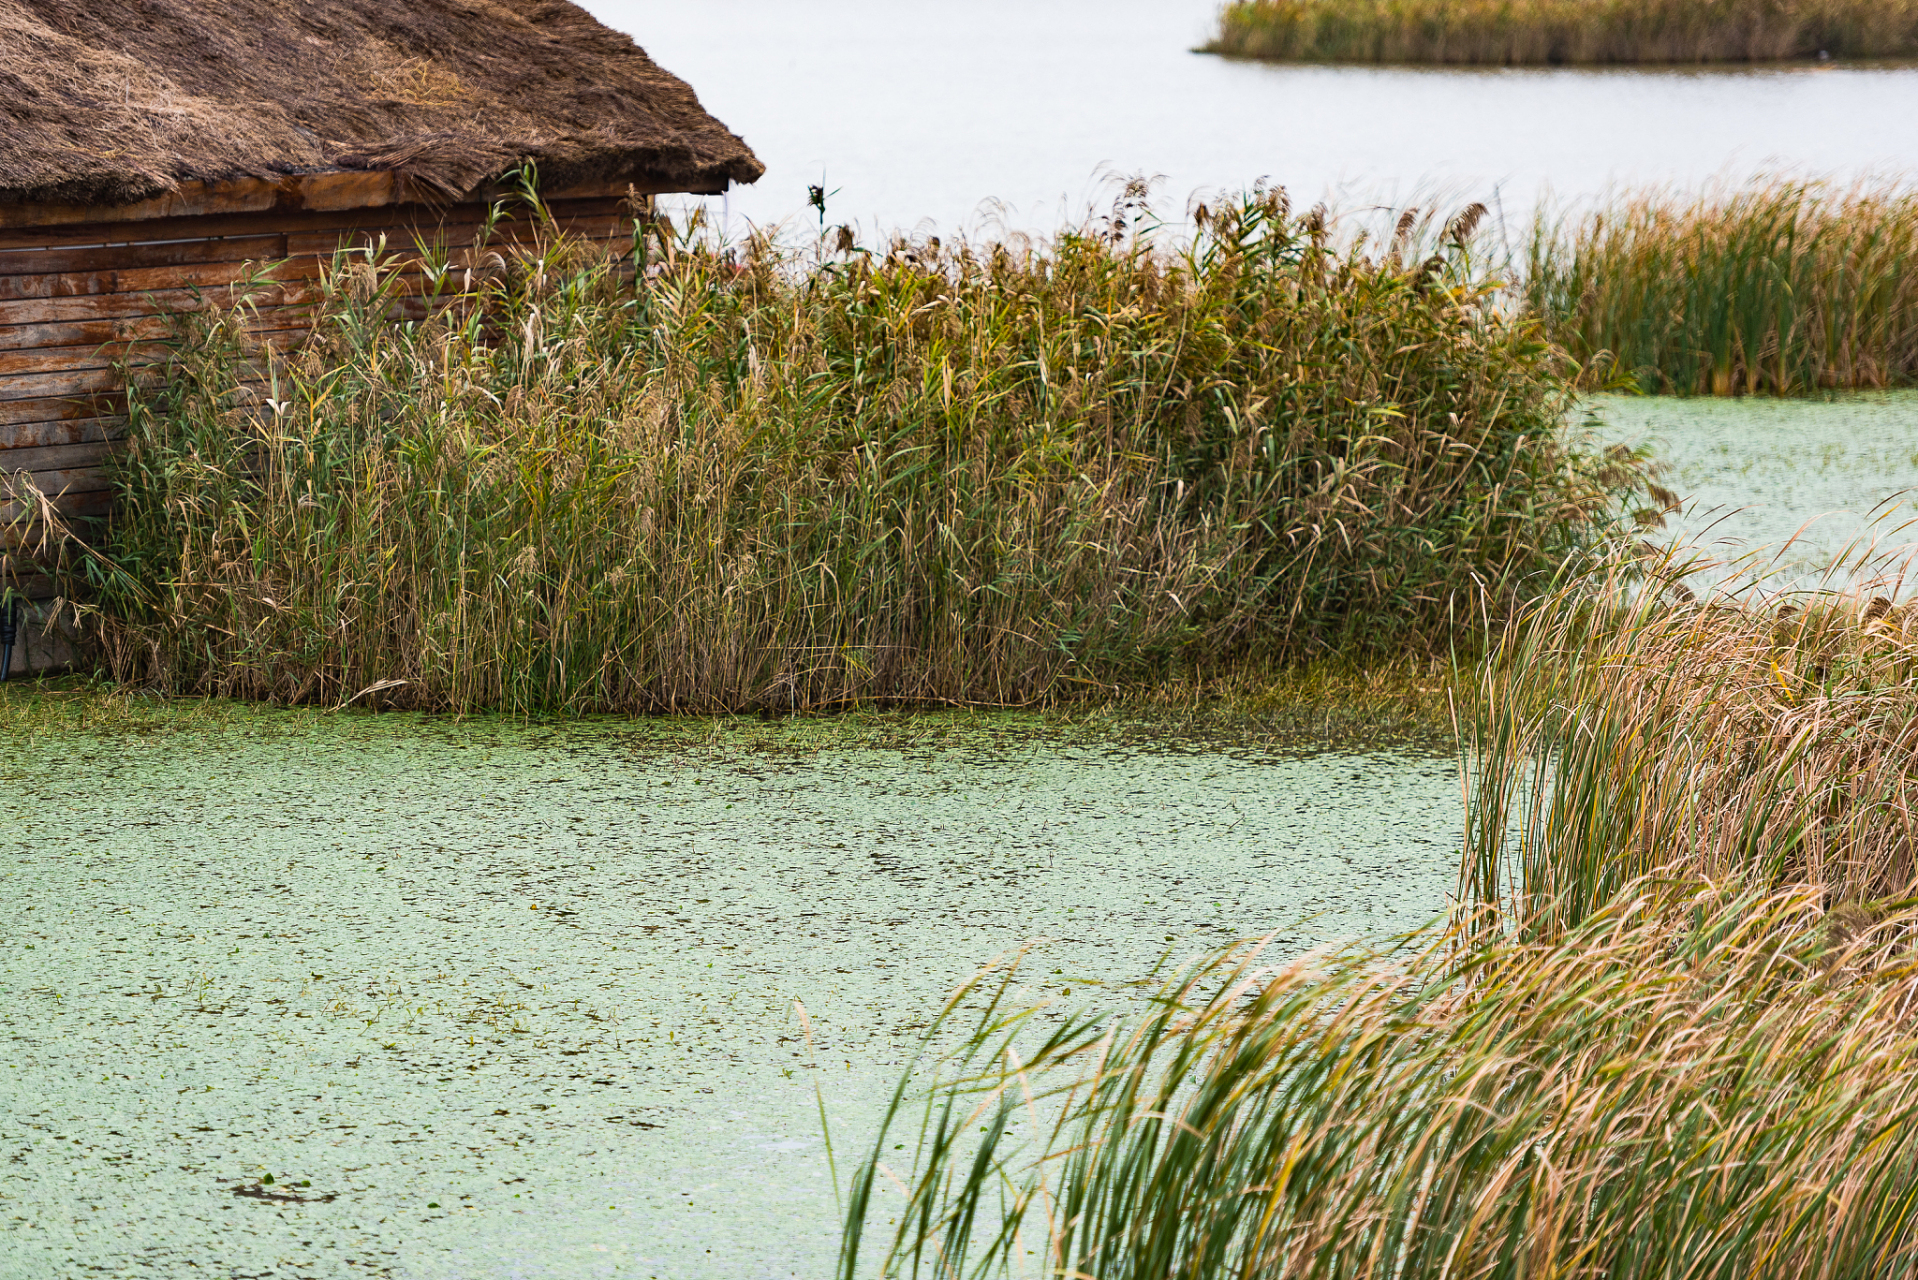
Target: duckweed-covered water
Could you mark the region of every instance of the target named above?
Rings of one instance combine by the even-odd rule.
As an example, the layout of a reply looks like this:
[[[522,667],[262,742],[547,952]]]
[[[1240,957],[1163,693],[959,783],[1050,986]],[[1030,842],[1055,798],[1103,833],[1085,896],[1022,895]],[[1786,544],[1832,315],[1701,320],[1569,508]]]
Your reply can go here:
[[[1883,556],[1918,542],[1914,497],[1918,497],[1918,391],[1851,394],[1821,399],[1600,397],[1593,404],[1602,437],[1648,447],[1671,468],[1665,482],[1687,502],[1660,536],[1706,544],[1719,556],[1774,566],[1774,585],[1816,585],[1846,549],[1875,545]]]
[[[562,729],[302,713],[237,714],[209,726],[144,732],[42,733],[0,747],[0,1273],[7,1276],[816,1277],[831,1273],[838,1219],[814,1088],[821,1088],[844,1180],[926,1022],[952,987],[988,959],[1037,941],[1024,969],[1032,996],[1107,1000],[1112,985],[1234,936],[1282,928],[1282,946],[1416,925],[1440,911],[1454,877],[1459,788],[1452,762],[1404,753],[1291,755],[1213,745],[1061,740],[1018,718],[958,721],[922,737],[820,749],[803,724],[748,731],[592,726]],[[814,1020],[810,1051],[792,1007],[797,998]]]

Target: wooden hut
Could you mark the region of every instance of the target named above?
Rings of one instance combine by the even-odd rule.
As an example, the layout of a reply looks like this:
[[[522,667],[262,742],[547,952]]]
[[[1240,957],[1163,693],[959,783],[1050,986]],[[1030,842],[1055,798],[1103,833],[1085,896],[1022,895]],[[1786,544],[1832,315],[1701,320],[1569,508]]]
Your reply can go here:
[[[100,516],[109,503],[101,468],[126,405],[115,368],[139,363],[166,332],[165,314],[222,300],[229,284],[264,272],[275,284],[260,298],[260,326],[277,340],[296,340],[322,264],[345,240],[410,245],[416,235],[470,245],[504,176],[532,160],[556,221],[572,234],[629,246],[632,194],[722,192],[763,172],[748,146],[702,109],[690,86],[659,68],[639,47],[566,0],[0,0],[0,472],[27,475],[67,519]],[[53,585],[20,562],[37,535],[32,511],[10,491],[4,515],[11,584],[30,598],[50,598]],[[62,646],[29,624],[14,670],[59,664]]]

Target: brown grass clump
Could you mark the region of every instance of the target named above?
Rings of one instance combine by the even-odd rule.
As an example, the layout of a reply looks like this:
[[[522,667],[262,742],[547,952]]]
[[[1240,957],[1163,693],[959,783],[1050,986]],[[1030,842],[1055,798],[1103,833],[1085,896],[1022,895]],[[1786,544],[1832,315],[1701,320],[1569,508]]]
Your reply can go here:
[[[955,1056],[914,1064],[854,1184],[838,1274],[963,1278],[1055,1274],[1115,1280],[1433,1280],[1462,1276],[1731,1280],[1883,1280],[1918,1268],[1918,979],[1909,962],[1918,919],[1907,906],[1857,934],[1834,938],[1816,895],[1800,889],[1755,897],[1640,883],[1557,938],[1516,938],[1469,922],[1414,938],[1410,956],[1336,950],[1282,963],[1247,947],[1205,958],[1126,1014],[1010,1011],[1005,987]]]
[[[1467,893],[1480,902],[1508,902],[1522,919],[1538,903],[1539,923],[1556,927],[1596,909],[1628,882],[1654,872],[1740,883],[1758,891],[1785,885],[1811,886],[1826,906],[1865,914],[1918,892],[1918,608],[1872,592],[1842,591],[1781,596],[1756,590],[1699,601],[1682,587],[1659,591],[1622,563],[1589,582],[1548,596],[1511,630],[1487,665],[1469,748],[1475,783],[1465,871]]]
[[[1918,2],[1903,0],[1232,0],[1221,11],[1219,30],[1205,50],[1230,55],[1291,61],[1513,65],[1762,61],[1810,57],[1897,57],[1918,54]]]

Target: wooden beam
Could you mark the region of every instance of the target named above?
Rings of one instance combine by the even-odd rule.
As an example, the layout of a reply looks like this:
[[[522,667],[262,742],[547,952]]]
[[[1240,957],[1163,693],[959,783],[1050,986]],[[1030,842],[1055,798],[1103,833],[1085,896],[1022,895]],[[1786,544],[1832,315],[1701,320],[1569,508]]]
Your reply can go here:
[[[126,403],[124,390],[117,390],[109,395],[77,398],[55,397],[36,399],[24,398],[0,405],[0,427],[55,422],[83,422],[91,419],[108,418],[125,413]]]
[[[119,366],[140,367],[165,360],[175,352],[175,346],[164,342],[112,342],[93,347],[83,346],[41,347],[0,351],[0,388],[4,388],[8,379],[28,375],[76,370],[113,368]],[[253,343],[278,351],[290,349],[311,335],[310,325],[267,329],[249,328],[249,335]]]
[[[288,211],[187,216],[133,223],[102,223],[0,228],[0,249],[148,243],[176,240],[343,229],[382,228],[397,231],[453,225],[475,226],[487,216],[491,206],[479,202],[453,205],[408,204],[333,212]],[[549,202],[548,209],[559,219],[604,218],[625,224],[632,218],[624,199],[604,198]],[[523,209],[510,210],[505,226],[529,225]]]
[[[265,282],[318,281],[323,267],[317,258],[303,257],[253,263],[254,271],[243,271],[246,262],[217,262],[108,271],[83,271],[33,275],[0,275],[0,300],[61,298],[118,293],[147,293],[155,290],[202,289],[223,289],[251,278]]]
[[[106,515],[110,510],[113,496],[96,468],[79,474],[90,484],[97,483],[99,487],[79,492],[61,492],[57,485],[51,489],[41,486],[55,512],[64,517],[81,518]],[[0,503],[0,522],[18,522],[23,516],[31,518],[39,505],[26,499],[12,499]],[[45,473],[51,480],[65,473]],[[17,541],[11,545],[23,545]]]
[[[114,446],[111,442],[103,440],[97,442],[0,449],[0,474],[11,475],[21,472],[71,471],[77,468],[96,468],[107,458]]]
[[[333,171],[268,178],[245,178],[216,183],[186,182],[165,194],[140,202],[120,206],[25,204],[0,206],[0,228],[16,228],[139,222],[221,214],[341,212],[401,204],[438,205],[484,203],[510,198],[517,193],[504,187],[490,187],[460,201],[447,201],[391,172]],[[549,203],[580,199],[619,199],[628,193],[627,183],[603,183],[550,191],[541,197]],[[684,189],[659,181],[631,184],[639,195],[667,194]]]
[[[127,245],[41,246],[0,250],[0,276],[12,276],[220,262],[273,261],[288,256],[287,237],[282,232],[240,237],[225,237],[136,243]]]
[[[110,368],[84,371],[23,375],[0,379],[0,406],[10,401],[37,400],[88,396],[94,394],[121,390],[117,374]],[[0,408],[0,421],[4,421],[4,409]]]

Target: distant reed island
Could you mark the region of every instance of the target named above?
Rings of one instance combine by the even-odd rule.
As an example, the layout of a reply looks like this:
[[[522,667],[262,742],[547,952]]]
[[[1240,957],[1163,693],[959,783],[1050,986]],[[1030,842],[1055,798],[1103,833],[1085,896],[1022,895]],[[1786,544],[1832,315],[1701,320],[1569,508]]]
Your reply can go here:
[[[1222,9],[1218,31],[1202,52],[1283,61],[1515,66],[1753,62],[1821,58],[1918,57],[1918,0],[1322,0],[1237,0]]]

